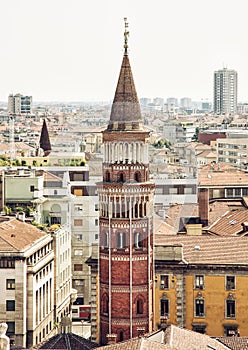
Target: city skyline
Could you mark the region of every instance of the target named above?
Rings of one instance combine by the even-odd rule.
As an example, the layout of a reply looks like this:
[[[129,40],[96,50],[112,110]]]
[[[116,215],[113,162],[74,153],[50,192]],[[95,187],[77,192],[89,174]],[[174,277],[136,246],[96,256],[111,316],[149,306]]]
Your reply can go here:
[[[238,87],[238,101],[248,101],[247,87],[248,75],[247,61],[248,51],[245,46],[245,13],[245,4],[240,0],[236,1],[234,8],[231,2],[220,1],[213,3],[190,0],[186,3],[181,0],[172,2],[159,0],[152,5],[149,1],[122,2],[110,0],[103,2],[97,0],[85,3],[78,0],[71,2],[54,0],[54,2],[25,0],[21,2],[14,0],[10,3],[6,1],[1,6],[3,16],[0,27],[2,33],[1,44],[2,57],[1,72],[0,101],[6,101],[10,93],[20,93],[24,95],[32,95],[35,102],[42,101],[77,101],[112,100],[116,84],[116,72],[118,72],[123,51],[123,18],[127,17],[130,32],[129,45],[129,54],[137,89],[138,97],[165,97],[189,97],[193,100],[206,100],[213,101],[213,83],[214,71],[225,67],[236,70],[239,76]]]

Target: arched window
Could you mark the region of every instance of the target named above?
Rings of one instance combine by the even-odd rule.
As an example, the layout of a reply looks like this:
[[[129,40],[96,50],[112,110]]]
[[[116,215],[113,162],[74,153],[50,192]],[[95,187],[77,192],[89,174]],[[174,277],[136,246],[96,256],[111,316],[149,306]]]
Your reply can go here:
[[[109,246],[109,233],[108,232],[104,232],[104,247],[108,248]]]
[[[118,232],[117,235],[117,248],[125,248],[126,244],[126,234],[121,232]]]
[[[143,314],[144,310],[143,311],[144,307],[144,304],[142,299],[140,298],[139,297],[136,301],[136,313],[139,314]]]
[[[118,180],[118,182],[123,182],[121,183],[125,182],[125,178],[124,173],[120,172],[122,173],[119,173]]]
[[[107,294],[104,294],[102,298],[102,310],[103,314],[104,314],[108,315],[109,311],[109,299]]]
[[[105,174],[106,182],[110,182],[110,172],[108,171],[107,170]]]
[[[135,172],[134,176],[134,180],[137,182],[141,182],[141,173],[139,172]]]
[[[119,340],[120,342],[124,340],[124,332],[123,331],[119,331]]]
[[[135,232],[134,237],[134,248],[138,249],[142,247],[142,242],[141,233],[139,232]]]

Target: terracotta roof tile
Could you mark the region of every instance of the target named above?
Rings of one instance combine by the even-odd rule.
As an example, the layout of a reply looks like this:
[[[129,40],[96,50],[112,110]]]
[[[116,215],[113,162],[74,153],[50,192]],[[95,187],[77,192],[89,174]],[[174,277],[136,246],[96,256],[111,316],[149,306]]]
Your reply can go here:
[[[248,338],[238,337],[218,337],[217,340],[223,344],[229,347],[230,349],[235,350],[244,350],[248,349]]]
[[[247,253],[248,249],[248,237],[234,237],[204,236],[175,235],[171,235],[155,234],[155,245],[160,246],[165,246],[179,244],[183,244],[183,252],[184,258],[188,263],[203,264],[211,264],[216,265],[220,264],[241,265],[248,265],[248,257]]]
[[[218,170],[218,165],[216,165],[214,170],[211,169],[211,166],[204,166],[203,168],[199,169],[199,181],[198,183],[200,187],[216,186],[223,186],[244,185],[248,185],[248,173],[243,173],[245,172],[232,168],[231,170],[229,165],[227,169],[226,167],[220,166],[220,170]]]
[[[208,231],[215,234],[223,236],[228,235],[236,235],[243,232],[243,228],[242,224],[246,222],[248,222],[248,211],[247,209],[245,210],[239,210],[229,211],[227,212],[208,228]]]
[[[32,225],[15,219],[11,219],[11,220],[0,222],[0,253],[7,252],[21,252],[30,246],[36,241],[41,239],[48,234]]]

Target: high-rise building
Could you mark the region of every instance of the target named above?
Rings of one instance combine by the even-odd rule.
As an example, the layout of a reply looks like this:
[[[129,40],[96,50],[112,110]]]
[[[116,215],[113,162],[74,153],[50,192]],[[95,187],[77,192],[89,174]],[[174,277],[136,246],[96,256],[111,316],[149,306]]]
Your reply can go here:
[[[17,95],[10,94],[8,97],[8,112],[14,114],[24,114],[31,113],[32,111],[32,96],[24,96],[20,94],[15,94]]]
[[[142,332],[150,332],[153,328],[153,223],[152,219],[153,207],[154,183],[149,181],[149,169],[148,148],[149,130],[145,129],[133,78],[127,50],[127,39],[128,33],[125,29],[125,49],[109,122],[107,129],[103,133],[104,158],[103,163],[103,181],[98,183],[99,207],[99,226],[100,240],[99,245],[100,323],[100,340],[102,344],[106,344],[109,337],[115,336],[120,341],[136,337]]]
[[[214,72],[214,112],[218,114],[235,114],[237,111],[237,72],[234,70],[229,70],[226,68],[222,69]]]

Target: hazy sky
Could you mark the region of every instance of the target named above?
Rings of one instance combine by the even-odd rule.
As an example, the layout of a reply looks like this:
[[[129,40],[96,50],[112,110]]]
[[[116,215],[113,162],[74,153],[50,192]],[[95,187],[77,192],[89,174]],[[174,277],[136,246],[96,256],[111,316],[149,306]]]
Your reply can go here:
[[[247,15],[247,0],[106,0],[0,0],[0,46],[1,50],[0,79],[0,101],[7,101],[8,93],[32,94],[34,101],[63,101],[113,100],[123,54],[123,45],[124,17],[128,18],[130,35],[129,42],[129,55],[137,91],[139,97],[190,97],[194,100],[208,99],[212,101],[213,83],[213,72],[225,66],[238,71],[239,89],[239,101],[248,101],[248,53],[247,36],[248,32]]]

